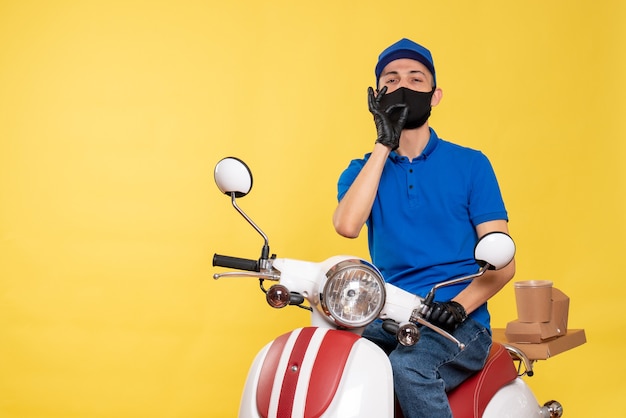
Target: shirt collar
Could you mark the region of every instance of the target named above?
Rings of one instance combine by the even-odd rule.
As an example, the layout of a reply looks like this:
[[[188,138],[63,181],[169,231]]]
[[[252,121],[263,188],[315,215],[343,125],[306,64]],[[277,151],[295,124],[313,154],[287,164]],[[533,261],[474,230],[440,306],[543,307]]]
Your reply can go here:
[[[430,135],[428,142],[426,146],[421,155],[415,158],[415,160],[426,159],[432,154],[437,147],[440,141],[434,129],[429,127]],[[407,159],[408,158],[400,155],[395,151],[391,151],[390,158],[395,162],[399,162]]]

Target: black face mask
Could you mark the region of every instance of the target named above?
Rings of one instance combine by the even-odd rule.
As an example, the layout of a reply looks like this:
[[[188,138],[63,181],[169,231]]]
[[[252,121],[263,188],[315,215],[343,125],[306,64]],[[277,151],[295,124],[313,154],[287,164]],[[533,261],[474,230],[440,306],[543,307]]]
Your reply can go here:
[[[396,90],[383,96],[380,101],[382,109],[386,111],[391,106],[397,104],[405,104],[408,108],[408,114],[404,129],[413,129],[418,128],[424,125],[430,116],[431,110],[431,100],[434,93],[435,89],[429,92],[419,92],[403,87],[401,87]],[[394,109],[389,115],[394,124],[399,118],[401,113],[401,109]]]

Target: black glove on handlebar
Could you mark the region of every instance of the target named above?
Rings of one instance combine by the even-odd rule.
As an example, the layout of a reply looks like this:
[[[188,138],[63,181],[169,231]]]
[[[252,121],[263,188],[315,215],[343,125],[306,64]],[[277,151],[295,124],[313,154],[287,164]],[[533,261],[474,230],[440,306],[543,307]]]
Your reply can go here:
[[[423,317],[432,324],[437,326],[449,332],[453,331],[467,318],[467,314],[462,305],[454,301],[447,302],[433,302],[429,305],[429,309]]]
[[[381,109],[381,100],[388,89],[385,85],[376,96],[372,87],[368,87],[368,100],[369,110],[373,115],[378,137],[375,142],[380,143],[388,147],[393,151],[399,147],[400,134],[406,122],[408,113],[408,107],[403,104],[395,104],[385,109]],[[401,115],[396,123],[392,122],[389,116],[395,109],[401,109]]]

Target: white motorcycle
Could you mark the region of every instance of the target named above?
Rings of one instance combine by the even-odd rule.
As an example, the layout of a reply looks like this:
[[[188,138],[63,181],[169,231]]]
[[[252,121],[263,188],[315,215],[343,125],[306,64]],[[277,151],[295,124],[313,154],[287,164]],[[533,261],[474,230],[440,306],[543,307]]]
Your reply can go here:
[[[491,233],[481,238],[475,246],[475,257],[480,267],[476,274],[451,280],[437,286],[423,299],[385,282],[377,268],[362,258],[347,256],[335,256],[319,263],[271,256],[268,238],[237,204],[237,199],[246,195],[252,187],[252,175],[247,165],[237,158],[229,157],[218,162],[214,174],[218,189],[231,197],[232,205],[265,240],[259,260],[214,254],[213,265],[236,270],[214,274],[214,278],[231,277],[257,277],[269,305],[279,309],[293,304],[311,311],[311,326],[296,329],[278,337],[261,349],[250,367],[240,404],[239,417],[287,417],[388,418],[402,416],[394,400],[392,369],[386,354],[375,344],[361,337],[364,327],[378,318],[382,319],[386,330],[395,334],[399,343],[409,346],[418,342],[422,326],[432,329],[463,348],[463,342],[425,320],[423,315],[438,288],[456,283],[477,279],[488,270],[503,268],[514,258],[515,246],[510,237],[503,233]],[[513,418],[558,418],[564,412],[558,402],[550,401],[541,406],[521,376],[532,375],[532,364],[518,348],[494,342],[485,367],[448,395],[454,417]],[[266,280],[274,283],[268,290],[263,286]]]

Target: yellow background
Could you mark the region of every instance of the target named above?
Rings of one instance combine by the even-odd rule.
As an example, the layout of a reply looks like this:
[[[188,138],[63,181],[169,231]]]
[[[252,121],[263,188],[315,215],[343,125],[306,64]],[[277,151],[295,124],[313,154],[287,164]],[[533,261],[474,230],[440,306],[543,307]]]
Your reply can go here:
[[[280,256],[318,261],[340,252],[366,256],[365,234],[355,242],[337,237],[331,225],[336,179],[349,160],[370,151],[375,134],[366,103],[366,88],[374,82],[373,69],[378,52],[405,35],[432,49],[445,99],[433,113],[432,124],[443,138],[485,151],[496,168],[511,218],[510,228],[518,246],[516,280],[549,279],[571,298],[570,327],[586,329],[588,344],[536,365],[536,376],[528,379],[541,403],[553,397],[564,403],[567,418],[622,414],[626,368],[621,354],[625,339],[623,250],[626,231],[626,132],[622,119],[626,112],[625,5],[619,1],[441,1],[417,2],[341,1],[131,1],[0,0],[0,414],[1,418],[235,417],[247,368],[257,350],[278,333],[307,323],[307,313],[296,309],[275,311],[266,305],[255,280],[213,281],[211,259],[214,252],[257,258],[262,242],[213,185],[213,165],[224,156],[235,155],[246,161],[256,175],[252,194],[239,202],[270,236],[271,249]],[[491,303],[495,326],[503,327],[516,316],[511,283]]]

